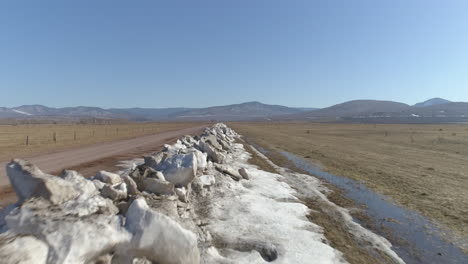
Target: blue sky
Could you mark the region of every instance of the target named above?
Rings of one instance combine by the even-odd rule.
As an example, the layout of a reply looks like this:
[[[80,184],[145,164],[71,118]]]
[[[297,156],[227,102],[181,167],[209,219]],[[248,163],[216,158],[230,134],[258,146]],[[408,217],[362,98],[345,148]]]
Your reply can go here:
[[[57,107],[82,105],[106,107],[162,107],[177,106],[198,107],[254,101],[292,106],[323,107],[354,99],[371,99],[392,100],[412,104],[436,96],[456,101],[468,101],[468,1],[398,0],[356,0],[258,1],[254,0],[172,1],[87,1],[18,1],[1,1],[0,9],[0,106],[15,106],[34,103]]]

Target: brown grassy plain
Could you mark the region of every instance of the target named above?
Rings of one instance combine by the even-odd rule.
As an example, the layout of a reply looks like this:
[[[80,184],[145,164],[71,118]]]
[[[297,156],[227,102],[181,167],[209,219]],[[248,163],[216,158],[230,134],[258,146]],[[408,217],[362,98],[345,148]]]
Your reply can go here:
[[[360,181],[377,192],[389,196],[398,204],[420,212],[444,227],[448,227],[456,233],[456,240],[468,238],[468,197],[466,193],[468,189],[468,125],[458,124],[435,125],[361,124],[280,123],[232,123],[231,125],[236,131],[257,144],[270,150],[284,150],[309,159],[311,163],[319,164],[326,171]]]
[[[113,141],[122,139],[126,139],[186,128],[195,126],[195,123],[126,123],[124,124],[99,125],[83,124],[35,124],[29,125],[25,124],[19,125],[0,125],[0,161],[5,161],[15,157],[33,156],[34,155],[59,151],[72,148]]]

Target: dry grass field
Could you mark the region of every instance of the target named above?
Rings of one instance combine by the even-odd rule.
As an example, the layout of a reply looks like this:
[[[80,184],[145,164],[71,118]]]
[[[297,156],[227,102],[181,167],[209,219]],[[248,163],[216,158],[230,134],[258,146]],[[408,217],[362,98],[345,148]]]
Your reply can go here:
[[[229,125],[252,142],[271,150],[284,150],[309,159],[313,163],[320,165],[326,171],[360,181],[379,193],[389,196],[398,204],[418,211],[430,218],[454,231],[458,238],[468,238],[468,125],[457,124],[435,125],[351,124],[286,123],[233,123]]]
[[[123,139],[133,138],[173,130],[177,130],[194,126],[194,123],[128,123],[124,124],[99,125],[81,124],[43,124],[21,125],[0,125],[0,161],[5,161],[15,157],[28,157],[34,155],[59,151],[79,146],[89,145]]]

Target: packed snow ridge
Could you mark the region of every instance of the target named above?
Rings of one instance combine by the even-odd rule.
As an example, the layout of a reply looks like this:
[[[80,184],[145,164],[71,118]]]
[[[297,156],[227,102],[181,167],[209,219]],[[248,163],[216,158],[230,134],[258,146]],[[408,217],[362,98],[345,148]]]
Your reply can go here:
[[[324,236],[322,228],[306,219],[311,210],[297,198],[296,191],[285,181],[285,177],[308,177],[313,180],[306,184],[311,193],[318,193],[318,197],[327,198],[319,191],[323,188],[315,178],[283,171],[278,167],[278,174],[266,172],[248,163],[250,155],[241,144],[235,142],[239,135],[223,124],[216,124],[195,137],[185,136],[172,145],[166,145],[163,151],[144,158],[144,163],[118,174],[102,171],[90,179],[85,178],[75,171],[64,171],[59,177],[46,174],[34,165],[24,160],[14,160],[7,165],[7,174],[18,197],[18,202],[3,210],[0,215],[0,263],[50,264],[65,263],[111,263],[116,264],[147,263],[170,264],[216,263],[346,263],[341,252],[331,247]],[[390,245],[385,239],[361,230],[360,226],[354,228],[368,243],[391,255]],[[348,214],[344,221],[353,221]]]

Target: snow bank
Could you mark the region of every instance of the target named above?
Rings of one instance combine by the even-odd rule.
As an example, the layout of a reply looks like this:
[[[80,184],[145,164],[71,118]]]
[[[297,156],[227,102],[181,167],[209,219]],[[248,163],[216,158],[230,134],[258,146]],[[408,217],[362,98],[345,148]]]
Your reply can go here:
[[[232,260],[238,263],[265,263],[265,260],[275,260],[275,263],[310,263],[310,259],[315,263],[346,263],[342,257],[342,254],[325,243],[326,240],[322,233],[322,228],[310,222],[306,217],[309,212],[308,208],[297,200],[294,194],[294,190],[285,183],[280,181],[283,176],[259,170],[245,163],[246,154],[241,152],[243,157],[242,161],[232,165],[247,167],[252,179],[247,182],[243,181],[239,183],[231,181],[227,181],[217,188],[213,197],[208,229],[216,240],[226,248],[218,248],[224,257],[219,258]],[[265,246],[276,253],[265,256]]]

